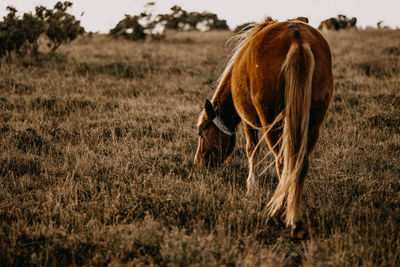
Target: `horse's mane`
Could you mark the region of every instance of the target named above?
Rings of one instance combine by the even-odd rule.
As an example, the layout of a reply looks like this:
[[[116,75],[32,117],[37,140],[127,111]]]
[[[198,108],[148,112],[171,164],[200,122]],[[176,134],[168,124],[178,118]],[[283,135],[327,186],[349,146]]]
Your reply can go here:
[[[214,101],[217,94],[219,90],[226,78],[230,72],[237,57],[240,52],[250,38],[267,26],[277,22],[268,17],[264,21],[258,24],[251,24],[243,29],[236,35],[232,37],[227,41],[227,45],[230,43],[236,43],[233,48],[231,53],[231,57],[228,63],[223,72],[217,81],[218,82],[217,89],[212,99]]]
[[[217,81],[217,87],[213,96],[211,102],[214,103],[218,94],[220,91],[222,85],[229,75],[232,69],[234,63],[243,47],[244,47],[250,38],[267,26],[277,22],[268,17],[262,22],[260,23],[251,24],[243,29],[236,35],[232,37],[227,41],[227,45],[230,43],[236,43],[232,50],[230,59],[228,63],[223,72]],[[197,125],[198,127],[204,119],[204,110],[203,110],[198,120]]]

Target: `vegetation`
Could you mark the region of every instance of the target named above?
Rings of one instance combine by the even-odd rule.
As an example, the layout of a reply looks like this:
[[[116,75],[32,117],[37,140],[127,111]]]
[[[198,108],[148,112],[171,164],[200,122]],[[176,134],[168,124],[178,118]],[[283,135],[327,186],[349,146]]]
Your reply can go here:
[[[333,30],[352,29],[356,29],[357,18],[353,17],[351,19],[344,15],[338,15],[338,17],[336,18],[330,18],[325,20],[321,22],[318,28],[321,30],[321,29],[326,30]]]
[[[254,24],[255,26],[256,22],[246,22],[248,23],[244,23],[239,25],[235,27],[234,32],[239,33],[247,29],[250,29]]]
[[[3,21],[0,21],[0,57],[8,54],[9,58],[12,51],[19,53],[21,48],[24,44],[26,39],[23,27],[22,21],[17,18],[16,15],[17,10],[11,6],[7,7],[8,15],[3,18]]]
[[[159,42],[134,42],[97,35],[81,37],[67,45],[61,47],[53,59],[38,64],[17,60],[0,66],[0,265],[9,266],[21,265],[133,265],[185,266],[189,265],[306,266],[399,266],[400,260],[400,118],[399,31],[370,30],[351,32],[342,31],[326,33],[333,55],[335,92],[306,181],[304,219],[310,233],[310,240],[291,241],[286,230],[267,223],[264,209],[278,180],[268,173],[261,177],[260,195],[246,199],[245,180],[248,172],[244,136],[240,128],[237,149],[227,165],[217,170],[198,169],[192,163],[197,143],[195,125],[204,100],[212,97],[217,79],[228,60],[229,49],[224,46],[233,33],[227,31],[197,32],[173,32]]]
[[[77,38],[79,34],[84,34],[84,29],[80,25],[80,21],[77,21],[74,16],[66,12],[68,8],[72,7],[72,2],[57,2],[53,10],[46,10],[46,16],[45,18],[47,23],[46,36],[50,39],[52,43],[51,48],[51,53],[54,53],[55,51],[61,44],[69,42]]]
[[[184,10],[178,6],[173,6],[171,9],[171,14],[161,14],[157,16],[157,22],[165,25],[166,29],[179,30],[224,30],[228,30],[229,28],[225,20],[220,20],[216,14],[207,12],[201,12],[203,13],[195,12],[188,12]]]
[[[185,31],[200,30],[204,31],[215,30],[228,30],[229,28],[225,20],[220,20],[216,14],[207,12],[188,12],[176,5],[171,8],[171,14],[162,14],[154,15],[150,10],[154,3],[150,2],[145,7],[145,11],[138,15],[131,16],[127,15],[112,29],[110,31],[110,35],[114,37],[122,37],[131,40],[142,40],[149,36],[153,39],[161,39],[165,37],[165,31],[168,30]]]
[[[14,52],[21,56],[25,54],[24,48],[29,47],[31,54],[36,57],[39,53],[39,39],[44,32],[49,40],[50,54],[54,55],[55,52],[60,45],[76,39],[79,35],[84,33],[84,28],[80,26],[80,21],[66,11],[72,6],[72,2],[57,2],[53,9],[48,9],[43,6],[37,6],[35,9],[35,14],[29,13],[24,13],[22,18],[16,15],[17,11],[14,7],[8,6],[7,9],[8,13],[0,23],[0,57],[7,55],[9,60]]]

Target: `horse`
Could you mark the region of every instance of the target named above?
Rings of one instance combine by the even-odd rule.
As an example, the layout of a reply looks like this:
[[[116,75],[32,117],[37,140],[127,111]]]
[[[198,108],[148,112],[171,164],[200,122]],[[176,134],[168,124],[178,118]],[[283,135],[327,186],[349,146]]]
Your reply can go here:
[[[248,159],[249,173],[246,182],[248,195],[257,191],[255,162],[260,157],[257,149],[259,141],[258,132],[262,131],[269,149],[274,156],[275,166],[279,182],[267,206],[268,217],[280,222],[280,217],[285,217],[284,223],[290,228],[290,237],[297,239],[304,239],[308,233],[302,222],[302,199],[304,182],[309,168],[309,156],[317,142],[320,127],[326,115],[333,94],[333,82],[331,52],[327,42],[318,30],[300,21],[277,22],[270,19],[253,27],[245,33],[220,78],[211,101],[206,100],[197,125],[199,140],[194,160],[195,165],[203,167],[217,167],[222,165],[234,151],[237,126],[242,122],[246,139],[246,151]]]

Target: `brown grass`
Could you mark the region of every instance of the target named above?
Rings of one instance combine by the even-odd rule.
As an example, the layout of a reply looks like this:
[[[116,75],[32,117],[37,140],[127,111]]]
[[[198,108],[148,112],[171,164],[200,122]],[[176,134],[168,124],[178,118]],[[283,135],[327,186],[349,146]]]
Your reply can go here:
[[[258,265],[353,266],[395,266],[400,264],[400,90],[400,31],[333,32],[326,35],[333,53],[335,84],[334,97],[315,152],[305,187],[305,221],[311,234],[310,240],[294,242],[287,237],[289,231],[267,224],[265,207],[276,184],[276,178],[267,174],[261,177],[261,195],[250,199],[245,198],[247,169],[243,135],[240,130],[238,148],[226,166],[218,170],[201,170],[194,167],[192,161],[197,143],[195,124],[204,100],[213,94],[215,82],[228,60],[229,49],[223,46],[232,33],[223,32],[170,34],[165,41],[134,43],[100,36],[84,37],[63,48],[54,60],[37,63],[28,60],[0,66],[0,265],[180,265]]]

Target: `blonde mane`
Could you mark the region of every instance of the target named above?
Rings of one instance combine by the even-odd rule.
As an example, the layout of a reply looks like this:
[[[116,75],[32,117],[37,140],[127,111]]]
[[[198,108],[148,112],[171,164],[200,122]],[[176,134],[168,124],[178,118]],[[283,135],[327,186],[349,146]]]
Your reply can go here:
[[[238,34],[232,37],[226,42],[226,46],[232,43],[236,43],[230,54],[231,55],[227,65],[217,81],[217,87],[215,92],[211,100],[214,101],[216,96],[218,93],[222,84],[229,73],[238,55],[249,39],[255,34],[265,27],[276,22],[269,17],[268,16],[264,22],[258,23],[250,24],[239,32]]]

